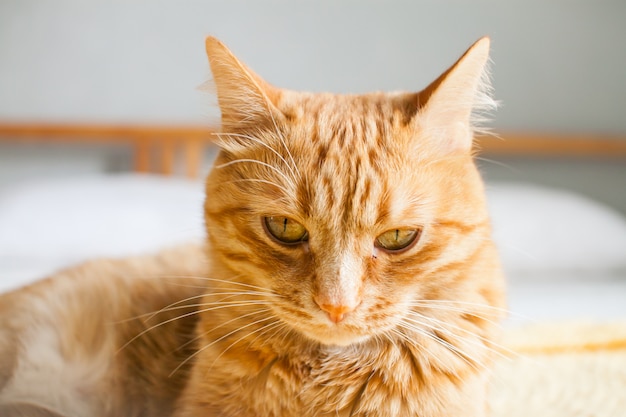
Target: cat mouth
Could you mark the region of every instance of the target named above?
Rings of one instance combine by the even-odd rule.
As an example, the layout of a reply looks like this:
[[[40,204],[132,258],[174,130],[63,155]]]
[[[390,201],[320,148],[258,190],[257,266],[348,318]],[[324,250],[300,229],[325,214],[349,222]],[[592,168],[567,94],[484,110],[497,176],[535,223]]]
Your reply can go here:
[[[342,325],[333,323],[327,326],[311,327],[305,330],[300,330],[308,338],[325,345],[338,346],[346,346],[360,343],[370,338],[370,335]]]
[[[313,320],[305,322],[293,323],[297,331],[305,336],[306,338],[324,345],[345,346],[358,344],[370,339],[375,332],[372,331],[371,326],[364,328],[348,320],[337,322],[330,320],[326,317],[320,318],[317,320]]]
[[[317,315],[309,313],[303,315],[299,318],[295,315],[292,309],[289,314],[279,314],[284,322],[297,332],[309,340],[323,345],[338,346],[347,346],[361,343],[369,339],[378,332],[372,328],[372,322],[365,326],[361,326],[357,323],[362,319],[352,317],[349,315],[342,320],[334,320],[321,311]]]

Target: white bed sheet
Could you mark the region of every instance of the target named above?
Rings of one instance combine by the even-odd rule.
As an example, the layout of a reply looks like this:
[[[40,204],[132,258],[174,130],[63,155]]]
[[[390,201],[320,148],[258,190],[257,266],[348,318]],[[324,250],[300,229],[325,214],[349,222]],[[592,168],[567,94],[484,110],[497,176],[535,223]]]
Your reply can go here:
[[[0,292],[8,290],[37,280],[63,268],[91,259],[102,257],[121,257],[155,252],[159,249],[193,241],[200,241],[204,235],[202,212],[204,197],[203,182],[149,175],[121,174],[68,179],[39,180],[18,184],[8,189],[0,190]]]
[[[153,252],[160,248],[190,241],[200,241],[204,233],[202,217],[203,183],[194,181],[131,174],[74,179],[41,181],[19,185],[7,190],[0,190],[0,292],[12,289],[44,277],[59,269],[87,259],[105,256],[120,256]],[[491,201],[498,243],[504,248],[504,259],[509,278],[509,296],[510,322],[577,319],[606,320],[626,317],[626,242],[626,221],[612,212],[599,211],[603,219],[590,219],[598,214],[593,211],[581,211],[585,203],[580,203],[573,221],[580,226],[582,218],[590,218],[589,230],[605,226],[584,251],[579,250],[582,242],[572,241],[572,236],[564,236],[562,246],[558,242],[559,236],[543,236],[544,245],[535,245],[534,239],[523,242],[529,235],[527,228],[534,224],[544,235],[547,225],[566,218],[553,195],[544,190],[501,184],[493,188],[505,200]],[[533,249],[551,250],[558,243],[559,257],[540,256],[532,258],[535,262],[525,262]],[[606,249],[596,247],[603,242],[602,237],[610,233],[611,246]],[[556,219],[537,219],[549,211],[544,207],[550,207]],[[577,202],[570,194],[563,202],[569,207]],[[536,259],[549,259],[545,271]],[[555,231],[562,233],[568,229],[567,224],[561,224]],[[587,252],[590,257],[589,262],[581,259]],[[567,252],[567,244],[572,245],[573,252]],[[520,243],[529,245],[519,251]],[[519,227],[502,227],[514,223]],[[604,256],[603,261],[598,263],[598,256]],[[509,228],[516,233],[507,235]],[[552,239],[551,247],[544,244]],[[521,218],[526,222],[519,228]]]

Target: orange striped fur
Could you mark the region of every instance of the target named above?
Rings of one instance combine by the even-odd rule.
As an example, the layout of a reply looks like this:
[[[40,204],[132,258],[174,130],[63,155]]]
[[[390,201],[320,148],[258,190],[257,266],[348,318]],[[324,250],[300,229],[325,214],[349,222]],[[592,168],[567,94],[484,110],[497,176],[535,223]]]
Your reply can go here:
[[[215,139],[221,150],[206,183],[205,215],[208,239],[206,248],[189,247],[147,258],[95,262],[65,272],[27,288],[0,297],[0,415],[82,416],[269,417],[359,416],[482,417],[487,415],[485,395],[488,372],[497,349],[498,322],[504,314],[503,278],[491,234],[481,178],[471,157],[472,139],[482,112],[492,107],[486,73],[489,39],[480,39],[447,72],[420,93],[345,95],[303,93],[274,88],[252,72],[216,39],[208,37],[206,45],[222,114],[222,129]]]
[[[180,416],[193,417],[207,415],[232,416],[485,416],[485,377],[494,349],[492,340],[503,303],[502,276],[490,234],[482,182],[471,157],[472,113],[486,103],[484,70],[489,40],[480,40],[450,71],[421,93],[349,95],[313,94],[281,90],[267,84],[235,58],[219,41],[209,38],[206,45],[222,110],[223,128],[217,142],[223,149],[207,182],[206,221],[209,233],[211,274],[224,280],[213,284],[210,292],[228,294],[244,289],[253,290],[236,297],[243,305],[202,314],[198,333],[201,341],[190,382],[182,398]],[[305,226],[309,240],[297,245],[284,245],[269,237],[261,219],[270,216],[283,216]],[[419,242],[404,252],[390,253],[374,246],[375,239],[386,231],[401,228],[419,229]],[[349,313],[333,317],[318,300],[344,307]]]

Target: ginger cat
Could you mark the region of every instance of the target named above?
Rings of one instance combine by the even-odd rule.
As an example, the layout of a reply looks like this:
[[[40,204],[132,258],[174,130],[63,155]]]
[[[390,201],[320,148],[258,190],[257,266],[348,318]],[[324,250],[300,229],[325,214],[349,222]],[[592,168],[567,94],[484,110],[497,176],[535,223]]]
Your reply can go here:
[[[491,234],[482,181],[472,159],[473,115],[492,106],[485,69],[490,40],[481,38],[452,67],[420,93],[345,95],[303,93],[274,88],[246,67],[218,40],[208,37],[206,46],[222,114],[222,127],[216,141],[221,150],[206,183],[205,217],[208,237],[206,247],[182,247],[146,258],[96,261],[63,272],[37,284],[0,297],[0,416],[90,416],[261,417],[366,416],[475,417],[488,415],[485,390],[504,302],[503,278]]]

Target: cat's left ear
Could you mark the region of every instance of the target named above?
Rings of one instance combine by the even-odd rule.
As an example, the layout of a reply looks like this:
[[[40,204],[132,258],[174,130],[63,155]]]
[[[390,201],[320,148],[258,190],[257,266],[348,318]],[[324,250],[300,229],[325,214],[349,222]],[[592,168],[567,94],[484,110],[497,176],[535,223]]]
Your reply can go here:
[[[418,110],[415,120],[420,130],[435,142],[435,146],[444,152],[463,151],[469,151],[472,146],[473,135],[476,128],[477,116],[496,107],[496,103],[489,94],[491,89],[489,81],[487,65],[489,58],[490,40],[485,36],[472,45],[458,61],[425,89],[417,94]]]

